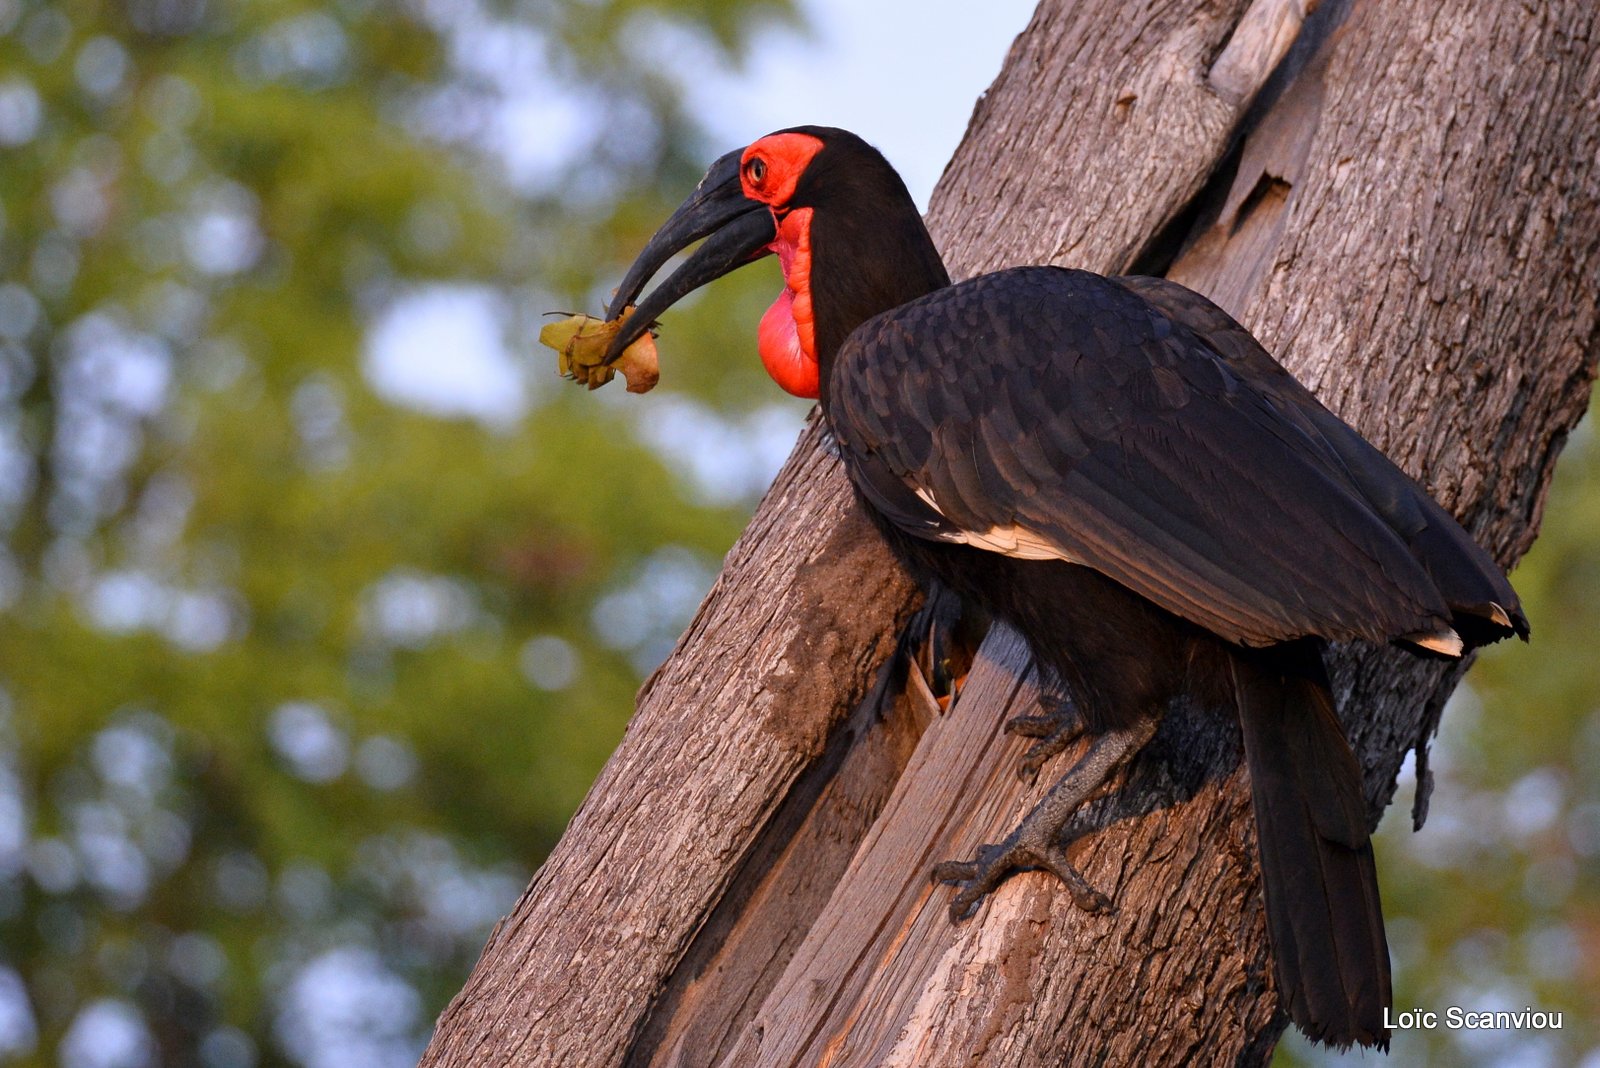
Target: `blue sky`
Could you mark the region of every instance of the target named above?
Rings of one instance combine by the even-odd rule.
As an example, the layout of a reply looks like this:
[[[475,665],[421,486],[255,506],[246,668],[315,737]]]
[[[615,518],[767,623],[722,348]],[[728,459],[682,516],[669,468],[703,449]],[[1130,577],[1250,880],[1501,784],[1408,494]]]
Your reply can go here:
[[[864,2],[860,0],[802,0],[801,8],[814,29],[807,38],[775,31],[761,38],[744,70],[734,76],[712,79],[694,101],[702,118],[734,148],[774,129],[806,123],[849,128],[879,147],[900,171],[919,205],[926,210],[928,195],[960,140],[978,97],[994,79],[1015,36],[1025,28],[1034,8],[1033,0],[990,0],[981,4],[955,0]]]

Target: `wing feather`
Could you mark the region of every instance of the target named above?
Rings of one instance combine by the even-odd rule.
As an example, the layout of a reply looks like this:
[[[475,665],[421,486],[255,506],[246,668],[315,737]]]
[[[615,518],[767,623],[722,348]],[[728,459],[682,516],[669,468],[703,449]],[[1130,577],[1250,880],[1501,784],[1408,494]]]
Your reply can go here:
[[[1292,379],[1261,350],[1230,360],[1186,322],[1119,281],[1057,268],[1019,268],[950,287],[871,320],[846,339],[832,372],[829,414],[846,464],[870,501],[911,534],[1034,557],[1053,546],[1061,558],[1093,567],[1161,606],[1231,640],[1260,645],[1308,634],[1381,639],[1448,626],[1451,611],[1425,569],[1350,468],[1355,445],[1330,446],[1327,429],[1283,393]],[[1401,500],[1388,509],[1402,523],[1410,514]]]

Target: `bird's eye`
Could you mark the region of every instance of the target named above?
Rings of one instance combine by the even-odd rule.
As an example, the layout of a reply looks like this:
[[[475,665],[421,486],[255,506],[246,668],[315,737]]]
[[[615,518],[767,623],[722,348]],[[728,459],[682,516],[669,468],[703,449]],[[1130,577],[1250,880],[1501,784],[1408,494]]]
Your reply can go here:
[[[763,159],[758,157],[751,160],[747,168],[747,172],[752,182],[758,184],[765,180],[767,169],[766,165]]]

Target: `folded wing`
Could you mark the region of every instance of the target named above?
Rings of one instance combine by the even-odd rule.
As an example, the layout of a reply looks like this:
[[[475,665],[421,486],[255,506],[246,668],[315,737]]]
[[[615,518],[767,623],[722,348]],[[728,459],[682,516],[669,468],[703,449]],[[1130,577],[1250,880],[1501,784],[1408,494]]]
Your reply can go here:
[[[1056,558],[1094,568],[1172,612],[1232,641],[1259,646],[1311,634],[1333,639],[1443,636],[1464,612],[1494,636],[1524,628],[1514,595],[1493,563],[1426,494],[1287,375],[1239,326],[1203,298],[1161,279],[1117,279],[1054,268],[1019,268],[944,289],[862,324],[841,348],[830,383],[832,425],[853,479],[870,502],[910,534],[1033,559]]]

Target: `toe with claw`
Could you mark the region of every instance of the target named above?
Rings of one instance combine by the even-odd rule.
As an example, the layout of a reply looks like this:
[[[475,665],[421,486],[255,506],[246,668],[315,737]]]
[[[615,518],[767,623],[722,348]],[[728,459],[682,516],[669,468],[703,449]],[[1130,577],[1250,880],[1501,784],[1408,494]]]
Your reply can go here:
[[[948,907],[952,922],[960,922],[970,916],[985,897],[1018,871],[1040,869],[1049,871],[1062,880],[1078,907],[1093,914],[1112,912],[1112,902],[1108,897],[1092,888],[1067,858],[1064,848],[1052,842],[1023,841],[1020,834],[1014,833],[1001,843],[980,845],[975,860],[945,862],[935,866],[932,873],[935,880],[959,888]]]
[[[1018,765],[1018,774],[1024,781],[1033,782],[1046,762],[1066,749],[1083,736],[1084,730],[1082,718],[1069,699],[1058,697],[1045,700],[1043,714],[1034,716],[1015,716],[1004,725],[1006,733],[1038,740],[1025,752]]]
[[[1112,911],[1111,899],[1092,888],[1066,856],[1066,845],[1083,834],[1099,829],[1096,821],[1104,817],[1079,812],[1086,801],[1152,737],[1157,723],[1154,718],[1095,736],[1087,750],[1001,843],[980,845],[973,860],[940,863],[932,871],[933,880],[958,887],[949,907],[952,920],[957,923],[969,916],[982,899],[1018,870],[1039,869],[1050,871],[1064,883],[1077,906],[1093,914]]]

